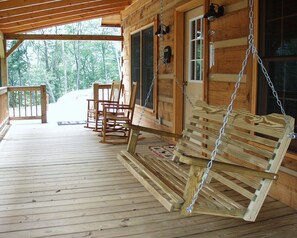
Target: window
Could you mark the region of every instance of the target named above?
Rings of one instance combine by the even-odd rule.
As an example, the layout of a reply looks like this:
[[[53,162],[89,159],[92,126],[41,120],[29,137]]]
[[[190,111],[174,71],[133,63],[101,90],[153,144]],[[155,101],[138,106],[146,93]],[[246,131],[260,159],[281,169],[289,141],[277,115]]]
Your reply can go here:
[[[201,81],[203,78],[203,43],[202,18],[197,18],[190,20],[190,28],[189,35],[190,33],[189,40],[190,38],[189,51],[190,49],[189,58],[190,62],[189,64],[190,80],[193,81]]]
[[[261,57],[282,103],[287,114],[294,117],[297,121],[297,30],[297,5],[295,0],[265,0],[261,2],[260,8],[262,17],[260,20],[260,49]],[[280,113],[280,110],[270,89],[267,85],[266,81],[261,71],[258,84],[258,114],[265,114],[275,112]],[[292,140],[289,150],[297,152],[297,140]],[[295,122],[295,133],[297,129]]]
[[[154,75],[154,35],[153,26],[148,28],[147,28],[131,35],[131,77],[132,81],[138,81],[138,91],[136,103],[139,105],[144,106]],[[146,106],[148,108],[153,109],[153,90],[149,97],[148,102]]]

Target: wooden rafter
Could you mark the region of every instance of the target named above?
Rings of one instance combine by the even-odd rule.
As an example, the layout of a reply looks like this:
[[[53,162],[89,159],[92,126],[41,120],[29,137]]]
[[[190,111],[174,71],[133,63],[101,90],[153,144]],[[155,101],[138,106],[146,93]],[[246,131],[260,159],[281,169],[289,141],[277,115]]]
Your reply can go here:
[[[99,18],[102,16],[110,15],[116,13],[121,10],[123,10],[123,8],[122,7],[118,7],[109,9],[103,9],[100,7],[96,9],[95,9],[91,12],[87,11],[79,10],[72,14],[62,13],[53,17],[43,17],[38,19],[37,22],[33,20],[27,20],[22,22],[21,24],[17,23],[8,24],[4,25],[0,24],[0,29],[1,27],[4,32],[12,32],[10,31],[18,32],[20,31],[25,27],[29,29],[33,26],[43,26],[47,27],[48,26],[55,25],[66,22],[66,23],[71,22],[75,19],[77,19],[77,21],[80,21],[91,18]]]
[[[0,30],[0,58],[4,58],[5,57],[5,53],[4,40],[4,36],[2,32]]]
[[[30,31],[43,28],[71,23],[86,20],[108,16],[117,15],[131,3],[131,0],[42,0],[44,1],[36,0],[22,0],[18,1],[10,0],[5,1],[0,1],[0,30],[4,33],[16,33]]]
[[[108,3],[103,3],[107,1],[103,1],[99,6],[97,2],[86,3],[74,5],[68,7],[64,7],[63,11],[59,8],[48,9],[41,11],[34,12],[30,12],[20,15],[16,15],[4,17],[0,17],[0,27],[9,27],[22,24],[31,23],[35,21],[41,21],[45,19],[49,19],[58,18],[62,17],[63,15],[74,16],[80,13],[84,13],[91,12],[99,10],[109,10],[113,9],[124,8],[124,6],[119,6],[118,0],[109,0]]]
[[[80,16],[73,18],[75,17],[69,17],[65,18],[62,20],[54,20],[46,22],[31,24],[26,26],[26,31],[30,31],[37,30],[48,27],[58,26],[61,25],[68,24],[81,21],[94,19],[100,17],[108,16],[116,14],[116,12],[112,12],[108,13],[106,15],[102,14],[99,17],[96,13],[89,15]],[[12,29],[5,31],[5,36],[6,34],[7,33],[20,33],[24,32],[24,29],[21,25],[20,27],[16,27]]]

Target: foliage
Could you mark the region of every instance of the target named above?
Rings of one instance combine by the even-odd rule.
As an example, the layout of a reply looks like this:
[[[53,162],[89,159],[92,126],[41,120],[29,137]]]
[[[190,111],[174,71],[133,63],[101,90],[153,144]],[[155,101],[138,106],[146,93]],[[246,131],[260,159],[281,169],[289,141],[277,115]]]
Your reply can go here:
[[[54,102],[66,93],[75,90],[90,88],[94,82],[107,83],[111,81],[120,79],[120,68],[119,61],[121,46],[121,42],[99,41],[25,41],[9,58],[8,63],[9,81],[9,85],[15,85],[22,86],[46,84],[48,93],[50,98],[50,102]],[[69,25],[61,26],[38,31],[32,33],[41,34],[84,34],[113,35],[120,34],[119,28],[107,28],[99,27],[98,19],[91,21],[81,22]],[[7,48],[11,48],[15,42],[9,40]]]

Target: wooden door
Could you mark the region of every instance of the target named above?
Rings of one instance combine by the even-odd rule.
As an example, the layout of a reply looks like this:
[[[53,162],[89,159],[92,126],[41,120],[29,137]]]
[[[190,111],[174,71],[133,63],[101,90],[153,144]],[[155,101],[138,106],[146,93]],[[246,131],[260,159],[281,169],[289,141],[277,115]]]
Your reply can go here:
[[[184,50],[185,54],[184,67],[184,83],[185,87],[184,92],[184,115],[183,119],[184,123],[184,127],[187,122],[188,118],[192,115],[193,105],[198,99],[203,101],[203,62],[204,64],[203,55],[203,41],[204,37],[203,24],[203,7],[199,7],[189,11],[185,13],[184,22],[185,20],[184,43]]]

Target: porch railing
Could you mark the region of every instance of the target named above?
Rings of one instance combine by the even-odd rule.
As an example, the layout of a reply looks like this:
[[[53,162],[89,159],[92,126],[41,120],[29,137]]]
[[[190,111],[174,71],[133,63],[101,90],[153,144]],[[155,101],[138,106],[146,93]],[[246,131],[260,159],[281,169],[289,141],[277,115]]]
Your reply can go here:
[[[13,86],[7,87],[8,94],[9,116],[9,120],[22,120],[41,119],[42,124],[47,122],[47,111],[46,88],[44,84],[39,86]]]
[[[7,125],[9,120],[8,105],[8,94],[7,87],[0,87],[0,132],[1,132],[3,128]]]

